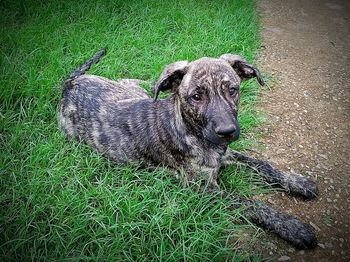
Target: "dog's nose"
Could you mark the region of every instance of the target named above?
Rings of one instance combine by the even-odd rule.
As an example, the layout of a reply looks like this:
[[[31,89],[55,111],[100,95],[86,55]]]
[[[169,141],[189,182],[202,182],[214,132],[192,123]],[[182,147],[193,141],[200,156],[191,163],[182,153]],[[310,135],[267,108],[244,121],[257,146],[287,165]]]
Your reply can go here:
[[[220,127],[220,126],[215,128],[215,132],[220,136],[228,136],[233,134],[236,130],[236,126],[232,124],[233,125],[224,126]]]

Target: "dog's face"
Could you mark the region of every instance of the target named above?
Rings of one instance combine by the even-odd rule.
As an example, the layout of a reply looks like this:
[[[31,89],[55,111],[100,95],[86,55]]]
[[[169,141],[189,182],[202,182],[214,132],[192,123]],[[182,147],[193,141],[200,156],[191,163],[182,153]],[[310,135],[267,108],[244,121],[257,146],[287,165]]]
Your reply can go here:
[[[203,58],[189,63],[186,61],[177,62],[166,67],[155,87],[155,92],[156,98],[160,90],[165,90],[172,89],[179,104],[183,120],[189,129],[198,135],[203,137],[207,140],[216,145],[227,144],[239,138],[240,130],[237,116],[239,97],[239,88],[242,81],[254,77],[258,78],[259,83],[264,84],[257,69],[246,63],[243,59],[238,56],[228,54],[222,56],[218,59],[210,58]]]

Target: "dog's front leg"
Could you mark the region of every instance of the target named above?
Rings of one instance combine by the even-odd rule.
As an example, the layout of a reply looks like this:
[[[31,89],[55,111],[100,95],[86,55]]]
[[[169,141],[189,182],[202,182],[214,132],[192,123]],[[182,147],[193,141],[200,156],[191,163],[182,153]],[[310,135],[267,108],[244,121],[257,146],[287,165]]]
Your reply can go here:
[[[229,201],[231,208],[239,208],[243,206],[246,207],[244,210],[249,219],[256,224],[278,235],[283,239],[289,242],[299,248],[313,248],[317,243],[317,239],[311,227],[293,216],[278,211],[270,207],[259,201],[246,199],[234,195],[226,191],[221,190],[216,182],[216,180],[218,169],[210,168],[205,168],[201,167],[201,172],[196,173],[192,170],[188,170],[184,173],[188,186],[193,182],[201,184],[201,190],[214,195],[220,195]],[[205,184],[203,184],[199,182],[204,180]]]
[[[303,222],[295,217],[272,208],[260,201],[255,200],[243,199],[228,192],[214,189],[211,193],[218,193],[232,203],[232,208],[238,208],[242,206],[247,207],[244,210],[249,219],[256,224],[276,234],[280,237],[298,248],[311,248],[315,247],[317,243],[317,239],[310,225]]]
[[[261,174],[267,182],[280,185],[284,189],[292,194],[296,195],[301,196],[307,199],[311,199],[317,196],[318,190],[316,184],[311,180],[307,178],[300,175],[294,174],[287,174],[280,171],[272,166],[266,161],[260,160],[247,156],[235,151],[228,149],[226,153],[223,158],[222,164],[223,168],[236,162],[240,162],[245,164],[252,168]]]

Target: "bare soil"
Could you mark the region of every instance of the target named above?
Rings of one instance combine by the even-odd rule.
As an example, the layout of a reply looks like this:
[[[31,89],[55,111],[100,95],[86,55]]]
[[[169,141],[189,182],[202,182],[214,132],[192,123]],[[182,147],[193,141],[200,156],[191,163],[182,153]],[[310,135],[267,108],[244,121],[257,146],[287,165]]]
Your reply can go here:
[[[264,200],[276,208],[296,216],[313,226],[320,242],[314,250],[296,250],[272,234],[268,234],[268,245],[263,251],[265,255],[279,261],[350,261],[350,87],[350,0],[259,0],[258,4],[261,16],[262,30],[262,46],[258,63],[263,72],[270,79],[268,87],[263,90],[259,109],[268,116],[268,122],[260,129],[264,134],[257,149],[259,158],[267,159],[282,170],[296,172],[310,177],[316,181],[320,192],[317,199],[308,202],[282,193],[264,196]]]

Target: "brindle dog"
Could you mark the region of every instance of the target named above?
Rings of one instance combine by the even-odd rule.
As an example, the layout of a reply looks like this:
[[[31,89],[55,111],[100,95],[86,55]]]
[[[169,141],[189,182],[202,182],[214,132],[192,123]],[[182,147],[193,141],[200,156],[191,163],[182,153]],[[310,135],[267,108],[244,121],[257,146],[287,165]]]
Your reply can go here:
[[[207,183],[206,191],[211,192],[218,192],[231,200],[234,207],[247,205],[247,213],[253,222],[277,234],[299,248],[312,248],[318,243],[311,227],[294,217],[272,209],[261,202],[239,198],[219,189],[217,182],[219,169],[235,162],[242,162],[256,170],[269,182],[279,185],[290,193],[310,199],[317,195],[317,188],[314,182],[302,176],[282,173],[266,162],[243,155],[230,149],[228,145],[239,137],[240,129],[237,117],[240,85],[242,81],[255,77],[262,86],[264,83],[258,70],[239,56],[230,54],[223,55],[219,58],[202,58],[192,62],[180,61],[167,66],[154,87],[154,96],[153,100],[140,86],[141,80],[128,79],[113,81],[102,77],[83,74],[106,53],[104,48],[92,58],[71,74],[65,82],[60,112],[60,123],[69,138],[77,138],[86,142],[110,159],[119,163],[128,162],[155,165],[163,164],[176,171],[178,177],[188,183],[204,179]],[[157,99],[159,91],[171,90],[172,94],[167,99]]]

